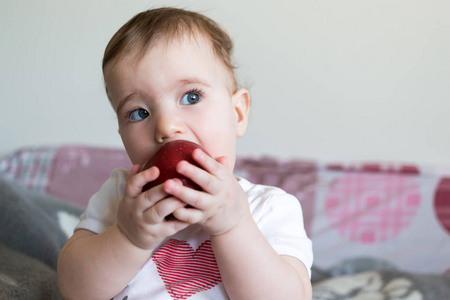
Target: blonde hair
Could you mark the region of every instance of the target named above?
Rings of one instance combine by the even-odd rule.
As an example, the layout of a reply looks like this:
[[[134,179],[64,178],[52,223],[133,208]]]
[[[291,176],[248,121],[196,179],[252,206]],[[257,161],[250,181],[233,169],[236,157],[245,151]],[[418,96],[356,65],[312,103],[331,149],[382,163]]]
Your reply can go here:
[[[165,7],[145,11],[138,14],[131,19],[116,32],[109,42],[105,50],[102,64],[103,72],[108,64],[115,64],[128,55],[134,55],[134,59],[139,60],[145,55],[152,43],[162,40],[169,41],[175,38],[181,37],[186,33],[192,35],[201,34],[209,40],[215,54],[224,64],[228,68],[232,75],[235,87],[236,89],[236,81],[234,73],[235,68],[231,61],[231,56],[233,48],[233,43],[229,35],[216,22],[205,16],[198,13],[176,8]]]

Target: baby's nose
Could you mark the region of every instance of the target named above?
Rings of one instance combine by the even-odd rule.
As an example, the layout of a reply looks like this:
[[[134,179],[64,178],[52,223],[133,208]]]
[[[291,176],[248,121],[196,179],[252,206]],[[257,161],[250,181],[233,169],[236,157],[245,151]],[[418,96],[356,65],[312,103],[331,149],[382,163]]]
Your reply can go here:
[[[158,143],[162,143],[164,140],[172,138],[177,134],[185,133],[185,127],[180,119],[173,115],[165,114],[158,117],[157,120],[156,126],[155,139]]]

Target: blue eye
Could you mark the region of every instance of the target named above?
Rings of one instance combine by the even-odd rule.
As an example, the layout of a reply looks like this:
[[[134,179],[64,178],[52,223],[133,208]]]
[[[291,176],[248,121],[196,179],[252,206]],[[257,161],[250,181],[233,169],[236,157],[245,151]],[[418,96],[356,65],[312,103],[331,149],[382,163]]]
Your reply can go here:
[[[129,118],[133,121],[139,121],[144,119],[148,117],[149,115],[148,111],[147,111],[143,109],[136,109],[130,113]]]
[[[200,101],[200,93],[196,92],[187,92],[182,98],[180,102],[183,105],[190,105],[195,104]]]

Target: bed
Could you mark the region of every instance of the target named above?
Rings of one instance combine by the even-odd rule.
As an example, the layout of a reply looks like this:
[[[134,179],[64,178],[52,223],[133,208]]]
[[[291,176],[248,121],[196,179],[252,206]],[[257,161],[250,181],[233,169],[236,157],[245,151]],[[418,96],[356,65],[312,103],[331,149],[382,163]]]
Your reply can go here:
[[[313,300],[347,299],[431,299],[450,299],[450,170],[437,166],[424,166],[412,164],[378,162],[374,163],[350,162],[327,163],[311,160],[238,156],[235,173],[257,183],[279,186],[297,197],[302,205],[306,229],[313,242],[315,259],[312,271]],[[39,146],[20,149],[2,158],[0,164],[0,299],[61,299],[58,289],[56,275],[56,262],[59,251],[70,235],[91,194],[95,193],[114,167],[130,167],[130,163],[123,149],[76,145]]]

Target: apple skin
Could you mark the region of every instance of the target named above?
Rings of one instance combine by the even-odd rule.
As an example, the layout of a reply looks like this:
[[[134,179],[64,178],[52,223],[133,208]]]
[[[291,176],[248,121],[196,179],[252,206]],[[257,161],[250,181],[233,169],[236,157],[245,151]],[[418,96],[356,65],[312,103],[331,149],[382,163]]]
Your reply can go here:
[[[176,167],[179,162],[183,160],[200,167],[194,160],[192,157],[192,153],[195,149],[199,148],[208,155],[211,156],[201,145],[185,140],[175,140],[165,144],[141,167],[141,172],[154,166],[158,167],[160,174],[158,178],[146,184],[142,190],[143,192],[153,187],[163,183],[169,179],[177,178],[181,180],[184,186],[192,188],[196,190],[202,190],[200,186],[199,186],[191,180],[180,174],[176,171]]]

